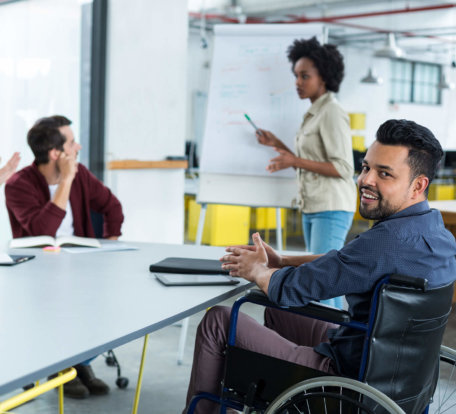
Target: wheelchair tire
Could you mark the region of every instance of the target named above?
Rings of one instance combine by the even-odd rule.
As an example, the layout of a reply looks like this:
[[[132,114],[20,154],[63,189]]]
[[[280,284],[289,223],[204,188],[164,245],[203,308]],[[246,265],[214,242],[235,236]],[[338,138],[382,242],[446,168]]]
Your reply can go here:
[[[330,376],[325,376],[303,381],[293,386],[286,390],[274,400],[266,410],[265,414],[285,414],[304,413],[308,414],[319,413],[350,413],[355,412],[361,414],[389,413],[390,414],[406,414],[397,404],[383,393],[368,385],[355,380],[342,377]]]
[[[448,413],[453,413],[456,409],[456,350],[447,347],[442,345],[440,351],[440,362],[439,379],[434,393],[433,400],[429,407],[429,414]]]

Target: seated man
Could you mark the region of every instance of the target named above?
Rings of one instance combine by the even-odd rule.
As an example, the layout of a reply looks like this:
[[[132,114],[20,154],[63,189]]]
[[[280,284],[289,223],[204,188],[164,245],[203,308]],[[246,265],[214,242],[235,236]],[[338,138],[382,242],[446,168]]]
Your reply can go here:
[[[95,237],[91,219],[91,210],[103,214],[104,224],[103,238],[116,239],[121,235],[120,231],[123,220],[122,207],[117,198],[85,167],[77,162],[77,156],[81,146],[76,142],[70,125],[71,121],[62,116],[52,116],[38,120],[28,132],[27,139],[35,157],[33,164],[19,171],[10,178],[5,186],[6,203],[14,238],[43,235],[57,236],[74,235],[84,237]],[[102,395],[109,393],[109,386],[94,376],[89,360],[76,366],[78,377],[64,385],[65,396],[77,398],[86,398],[89,394]]]
[[[367,152],[358,181],[361,216],[376,222],[371,229],[363,233],[338,251],[333,250],[324,255],[297,256],[280,256],[272,248],[262,241],[258,233],[253,235],[254,246],[235,246],[227,248],[228,253],[222,259],[224,268],[230,270],[230,275],[241,277],[257,284],[275,303],[285,306],[304,306],[310,301],[345,295],[354,320],[367,322],[373,286],[385,275],[398,273],[428,279],[430,289],[445,285],[456,279],[456,243],[451,233],[445,229],[440,212],[430,209],[427,200],[428,189],[443,153],[440,143],[428,129],[411,121],[401,120],[388,120],[378,128],[376,139]],[[236,339],[237,346],[333,374],[337,373],[356,378],[359,371],[364,334],[352,329],[276,310],[266,309],[264,327],[246,315],[239,315]],[[192,372],[188,391],[187,405],[193,395],[202,391],[218,394],[223,373],[224,352],[227,341],[230,308],[215,307],[208,311],[198,327]],[[197,406],[197,413],[210,413],[218,411],[215,404],[203,400]]]

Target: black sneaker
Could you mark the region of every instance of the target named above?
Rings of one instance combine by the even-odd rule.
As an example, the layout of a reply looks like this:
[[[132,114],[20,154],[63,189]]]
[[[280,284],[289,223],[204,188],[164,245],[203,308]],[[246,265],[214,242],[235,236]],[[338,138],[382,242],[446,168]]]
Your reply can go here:
[[[83,399],[87,398],[90,394],[88,388],[84,385],[79,377],[75,377],[74,379],[64,384],[63,383],[64,396],[70,398],[79,399]],[[58,376],[55,374],[48,377],[48,381]],[[55,389],[58,391],[58,388]]]
[[[109,393],[110,388],[105,382],[98,378],[96,378],[90,365],[76,365],[75,367],[78,373],[78,378],[80,378],[82,382],[92,395],[105,395]]]

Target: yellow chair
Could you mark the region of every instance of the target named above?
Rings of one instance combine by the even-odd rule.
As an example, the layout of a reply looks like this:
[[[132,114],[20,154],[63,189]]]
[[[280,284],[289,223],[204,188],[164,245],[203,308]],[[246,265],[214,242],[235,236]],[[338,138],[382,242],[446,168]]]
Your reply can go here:
[[[207,208],[202,239],[202,243],[214,246],[223,246],[237,244],[248,244],[249,238],[251,207],[227,205],[209,204]],[[188,228],[187,237],[189,241],[195,241],[196,237],[200,214],[201,209],[201,205],[194,200],[189,200],[188,205]]]

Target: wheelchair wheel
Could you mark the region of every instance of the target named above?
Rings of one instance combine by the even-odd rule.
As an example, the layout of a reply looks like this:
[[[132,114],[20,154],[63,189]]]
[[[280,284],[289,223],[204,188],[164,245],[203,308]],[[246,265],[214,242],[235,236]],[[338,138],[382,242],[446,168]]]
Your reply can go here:
[[[453,413],[456,409],[456,350],[449,348],[445,346],[441,346],[440,353],[440,363],[439,378],[432,402],[429,407],[429,413],[435,414],[444,413]]]
[[[339,413],[374,414],[378,413],[399,414],[406,414],[397,404],[384,394],[370,386],[355,380],[341,377],[329,376],[325,377],[319,377],[301,382],[291,387],[276,398],[270,405],[264,414],[288,414]]]

